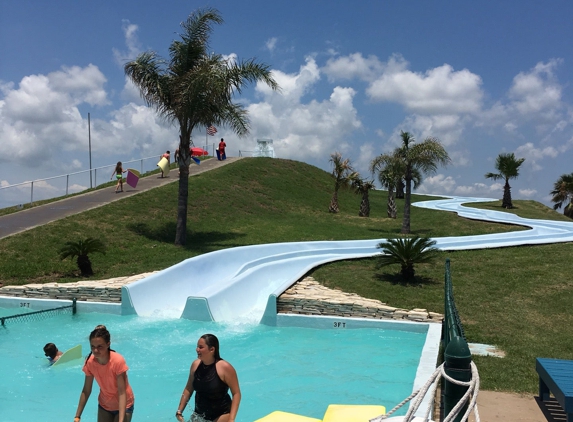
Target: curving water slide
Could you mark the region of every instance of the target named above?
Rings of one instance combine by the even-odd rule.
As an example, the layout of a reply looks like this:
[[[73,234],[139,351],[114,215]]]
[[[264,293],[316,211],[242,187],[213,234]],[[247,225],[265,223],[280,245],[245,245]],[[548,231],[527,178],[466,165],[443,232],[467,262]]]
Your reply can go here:
[[[325,263],[340,260],[370,257],[380,252],[375,246],[386,239],[355,241],[294,242],[246,246],[222,250],[194,257],[126,286],[122,287],[122,314],[152,315],[158,313],[172,313],[188,319],[206,321],[234,321],[240,319],[272,324],[276,315],[276,298],[312,268]],[[438,210],[456,212],[462,217],[479,220],[529,226],[531,230],[483,235],[435,238],[437,247],[443,250],[479,249],[534,244],[573,242],[573,222],[564,222],[521,218],[509,213],[472,208],[461,205],[467,203],[497,201],[493,199],[464,197],[452,197],[448,199],[418,202],[414,206]]]

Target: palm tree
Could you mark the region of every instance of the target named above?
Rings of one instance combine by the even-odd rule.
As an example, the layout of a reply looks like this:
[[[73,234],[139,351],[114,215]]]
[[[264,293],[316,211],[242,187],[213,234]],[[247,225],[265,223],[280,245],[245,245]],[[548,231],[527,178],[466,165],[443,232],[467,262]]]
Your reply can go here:
[[[556,204],[552,207],[556,210],[562,207],[565,202],[568,201],[570,202],[564,207],[564,215],[568,216],[569,218],[573,218],[573,173],[569,174],[565,174],[561,175],[559,179],[554,183],[554,189],[549,193],[554,197],[550,200]]]
[[[182,245],[186,244],[187,222],[188,184],[191,138],[192,131],[197,127],[215,125],[227,125],[239,136],[248,135],[249,125],[247,114],[243,104],[233,102],[233,96],[240,93],[247,84],[262,81],[274,90],[280,89],[267,65],[256,63],[254,59],[237,62],[225,58],[221,55],[209,53],[209,40],[214,24],[222,24],[223,20],[219,12],[212,8],[204,8],[194,12],[181,25],[183,30],[179,40],[173,41],[169,48],[170,60],[166,61],[152,51],[142,53],[134,60],[125,65],[125,73],[138,88],[142,97],[149,106],[154,108],[161,117],[179,126],[179,181],[177,223],[175,244]]]
[[[359,173],[355,172],[350,175],[351,184],[357,194],[361,194],[362,196],[359,212],[359,217],[369,217],[370,213],[369,191],[373,189],[374,185],[373,181],[369,180],[362,179],[359,174]]]
[[[400,155],[400,149],[398,148],[391,154],[382,154],[374,159],[370,165],[370,171],[374,173],[378,172],[378,179],[382,186],[387,189],[388,193],[387,208],[387,217],[396,219],[397,215],[397,209],[395,200],[398,196],[394,194],[396,188],[396,194],[400,185],[404,186],[405,164]],[[421,174],[417,169],[413,169],[413,177],[414,189],[420,185],[422,178]]]
[[[382,249],[382,254],[379,255],[377,268],[398,263],[401,267],[401,274],[403,279],[407,281],[413,279],[415,274],[414,265],[434,261],[440,249],[435,248],[436,241],[426,238],[421,238],[417,236],[413,238],[390,239],[377,245],[377,248]]]
[[[351,177],[353,173],[353,168],[349,158],[342,160],[342,156],[339,152],[331,153],[331,158],[329,161],[333,166],[332,175],[335,180],[335,186],[333,195],[329,207],[329,212],[334,213],[339,213],[338,192],[341,186],[346,185],[351,181]]]
[[[511,196],[511,188],[508,180],[517,178],[519,175],[519,168],[525,160],[525,158],[516,159],[514,153],[500,153],[496,160],[495,167],[498,171],[498,173],[489,173],[485,174],[485,178],[490,178],[494,180],[505,179],[504,192],[502,202],[502,207],[508,209],[514,208],[513,207]]]
[[[70,241],[65,243],[65,244],[59,251],[59,256],[61,260],[63,260],[68,257],[72,258],[77,257],[76,263],[80,271],[83,276],[91,276],[93,273],[91,262],[88,255],[91,253],[101,253],[105,255],[106,247],[99,239],[87,238],[81,241],[81,239],[75,242]]]
[[[410,218],[411,198],[412,182],[417,171],[420,175],[430,173],[434,173],[437,169],[438,165],[445,165],[450,164],[451,160],[448,154],[437,138],[429,137],[422,142],[414,145],[415,139],[410,133],[401,131],[402,145],[399,149],[399,154],[405,165],[405,172],[404,176],[405,186],[405,196],[403,218],[401,233],[406,234],[410,234]]]

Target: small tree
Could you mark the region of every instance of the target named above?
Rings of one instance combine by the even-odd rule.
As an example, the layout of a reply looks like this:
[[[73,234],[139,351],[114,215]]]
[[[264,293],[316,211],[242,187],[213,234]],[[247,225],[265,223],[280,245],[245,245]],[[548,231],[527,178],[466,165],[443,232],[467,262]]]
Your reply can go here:
[[[352,186],[357,194],[361,194],[362,196],[359,212],[359,217],[369,217],[370,213],[369,191],[373,189],[374,185],[373,181],[369,180],[362,179],[359,174],[360,173],[354,172],[350,177]]]
[[[335,180],[334,192],[329,207],[329,212],[334,213],[339,213],[338,192],[341,186],[346,185],[350,182],[353,172],[353,168],[349,159],[343,159],[341,154],[338,152],[334,152],[331,156],[330,162],[332,163],[333,167],[332,175]]]
[[[508,180],[517,178],[519,175],[519,168],[526,158],[517,159],[513,153],[502,153],[497,156],[495,167],[498,171],[498,173],[489,173],[485,174],[485,178],[490,178],[494,180],[505,179],[503,198],[502,201],[502,207],[508,209],[512,209],[513,207],[511,195],[511,188]]]
[[[435,248],[436,241],[426,238],[421,238],[417,236],[413,238],[390,239],[377,245],[377,248],[382,249],[382,254],[378,255],[378,262],[377,269],[388,265],[399,264],[401,267],[401,274],[404,280],[408,281],[414,278],[415,273],[414,266],[416,264],[427,263],[433,261],[437,256],[439,249]]]
[[[64,246],[59,251],[59,258],[62,260],[68,257],[72,258],[77,257],[76,263],[80,271],[83,276],[91,276],[93,273],[91,262],[88,255],[91,253],[101,253],[105,255],[106,251],[106,246],[99,239],[87,238],[88,239],[71,242],[73,241],[66,242]]]
[[[569,174],[565,174],[561,175],[559,179],[554,183],[554,189],[550,193],[552,196],[551,201],[555,203],[553,208],[556,210],[559,209],[568,201],[568,203],[564,207],[564,215],[570,218],[573,218],[573,173]]]
[[[387,217],[396,219],[397,215],[397,210],[395,198],[399,198],[398,193],[401,188],[403,198],[404,176],[405,178],[406,167],[401,155],[401,151],[398,147],[392,154],[383,154],[373,159],[370,165],[370,170],[373,174],[378,173],[378,179],[382,186],[387,189],[388,193],[387,206]],[[413,168],[412,175],[413,188],[415,189],[421,184],[422,176],[418,168]]]

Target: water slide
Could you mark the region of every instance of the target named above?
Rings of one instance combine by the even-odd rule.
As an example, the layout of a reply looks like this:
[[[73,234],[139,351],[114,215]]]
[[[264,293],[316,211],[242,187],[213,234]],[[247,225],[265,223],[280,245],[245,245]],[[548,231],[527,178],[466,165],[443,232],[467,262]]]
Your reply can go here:
[[[122,313],[145,316],[160,313],[169,313],[193,320],[226,322],[240,319],[271,324],[276,314],[276,298],[310,270],[315,267],[332,261],[370,257],[380,252],[375,246],[386,239],[372,240],[347,241],[292,242],[238,247],[221,250],[191,258],[122,288]],[[527,226],[532,229],[523,231],[471,236],[434,238],[437,247],[443,250],[479,249],[534,244],[573,242],[573,222],[565,222],[522,218],[509,213],[471,208],[461,204],[478,202],[497,201],[493,199],[463,197],[452,197],[447,199],[419,202],[412,205],[419,207],[454,212],[465,218]]]

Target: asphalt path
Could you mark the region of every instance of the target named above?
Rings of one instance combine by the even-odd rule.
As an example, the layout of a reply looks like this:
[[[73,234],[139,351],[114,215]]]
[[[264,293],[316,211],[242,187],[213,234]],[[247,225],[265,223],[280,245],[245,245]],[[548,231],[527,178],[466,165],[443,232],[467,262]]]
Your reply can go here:
[[[97,190],[56,201],[43,205],[37,206],[0,217],[0,239],[70,216],[114,202],[167,184],[177,182],[179,178],[176,169],[172,169],[167,177],[162,178],[158,174],[140,178],[136,188],[132,188],[124,182],[124,192],[115,193],[115,186]],[[213,158],[202,161],[200,165],[190,165],[190,177],[231,163],[241,158],[239,157],[230,157],[223,161]]]

